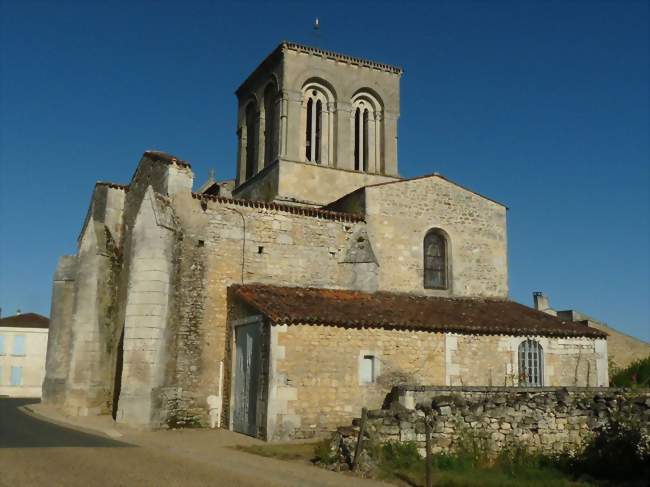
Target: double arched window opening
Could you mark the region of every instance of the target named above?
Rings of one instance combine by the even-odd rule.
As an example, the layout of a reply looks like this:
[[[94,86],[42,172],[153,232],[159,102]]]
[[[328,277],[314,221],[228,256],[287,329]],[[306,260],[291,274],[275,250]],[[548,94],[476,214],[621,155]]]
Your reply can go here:
[[[364,91],[359,93],[352,98],[352,108],[353,112],[352,125],[354,145],[354,167],[356,171],[371,172],[380,172],[381,124],[381,106],[378,100],[372,95]]]
[[[334,97],[331,91],[321,84],[313,82],[305,85],[303,89],[303,113],[304,141],[303,145],[305,161],[325,165],[332,165],[334,135],[333,130],[334,124],[332,107],[334,102]]]
[[[448,260],[449,249],[448,240],[445,234],[440,229],[433,229],[428,232],[424,239],[424,289],[448,289],[449,285],[449,278],[448,273],[449,269]]]
[[[527,339],[519,345],[518,351],[519,359],[519,385],[531,387],[539,387],[543,386],[543,349],[538,341]]]

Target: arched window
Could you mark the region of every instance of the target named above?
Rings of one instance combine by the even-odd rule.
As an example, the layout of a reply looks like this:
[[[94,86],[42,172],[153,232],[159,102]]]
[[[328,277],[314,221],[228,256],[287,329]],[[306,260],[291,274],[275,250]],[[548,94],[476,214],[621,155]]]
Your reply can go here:
[[[424,241],[424,287],[427,289],[448,289],[448,265],[447,261],[448,255],[448,248],[447,239],[441,230],[431,230],[426,235]]]
[[[540,344],[536,340],[527,339],[519,345],[519,385],[524,386],[543,386],[543,350]]]
[[[274,84],[269,84],[266,88],[264,94],[264,118],[265,122],[264,129],[264,166],[266,166],[275,160],[277,156],[278,138],[278,112],[277,108],[278,94]]]
[[[304,146],[305,161],[310,162],[327,165],[331,165],[333,152],[333,114],[330,108],[333,103],[333,97],[330,91],[324,87],[315,83],[308,83],[304,89],[303,96]]]
[[[380,172],[381,168],[381,106],[379,102],[375,97],[368,93],[364,92],[356,94],[352,101],[353,114],[354,166],[356,171],[371,172]]]
[[[256,106],[254,102],[250,102],[246,108],[245,117],[246,127],[245,125],[246,133],[246,169],[245,174],[247,180],[255,174],[258,141],[256,124],[257,112]]]

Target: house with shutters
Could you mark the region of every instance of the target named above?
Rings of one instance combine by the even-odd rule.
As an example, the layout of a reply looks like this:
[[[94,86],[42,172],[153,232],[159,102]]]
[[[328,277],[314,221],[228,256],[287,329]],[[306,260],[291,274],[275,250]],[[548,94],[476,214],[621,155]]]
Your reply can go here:
[[[0,319],[0,396],[21,397],[41,397],[41,392],[45,371],[45,364],[49,325],[49,319],[36,313],[19,313]]]
[[[160,151],[145,151],[129,183],[97,182],[74,255],[61,257],[54,277],[44,401],[79,415],[112,414],[117,422],[149,427],[205,426],[216,416],[221,427],[269,440],[319,437],[358,416],[362,407],[378,408],[394,385],[406,383],[451,386],[607,386],[607,333],[515,303],[508,299],[507,207],[437,173],[404,180],[398,172],[397,150],[401,68],[285,41],[272,51],[238,88],[236,180],[229,182],[211,180],[194,190],[194,175],[189,162]]]

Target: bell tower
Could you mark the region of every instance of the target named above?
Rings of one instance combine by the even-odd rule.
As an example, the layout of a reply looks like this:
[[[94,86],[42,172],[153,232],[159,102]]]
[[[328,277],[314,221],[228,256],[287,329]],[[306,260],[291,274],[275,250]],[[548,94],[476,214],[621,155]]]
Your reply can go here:
[[[237,181],[233,196],[241,198],[286,201],[317,206],[326,204],[361,186],[398,178],[397,161],[397,123],[399,116],[399,83],[402,72],[401,68],[287,42],[283,42],[261,63],[237,90],[238,104],[237,132],[238,142]]]

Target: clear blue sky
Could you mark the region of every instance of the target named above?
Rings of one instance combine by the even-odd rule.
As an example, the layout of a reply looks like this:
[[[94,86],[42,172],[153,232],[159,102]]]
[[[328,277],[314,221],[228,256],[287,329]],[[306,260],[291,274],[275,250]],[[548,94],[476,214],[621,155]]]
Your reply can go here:
[[[161,149],[191,162],[200,184],[212,166],[223,180],[234,175],[236,147],[234,90],[250,71],[284,38],[404,67],[399,148],[400,174],[409,177],[436,171],[509,206],[509,251],[511,298],[529,304],[532,290],[544,290],[558,309],[576,308],[649,341],[649,251],[648,2],[642,1],[385,2],[222,3],[214,1],[128,2],[0,0],[1,37],[0,42],[0,303],[6,316],[18,308],[49,314],[51,278],[59,255],[73,253],[95,180],[127,183],[144,149]],[[317,15],[323,27],[317,37],[310,26]]]

